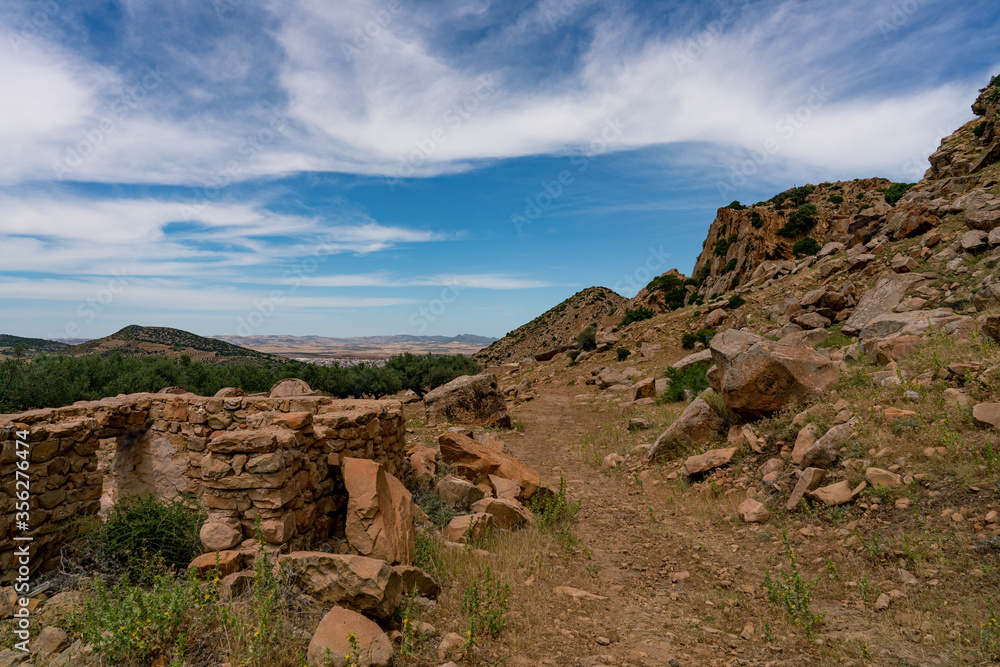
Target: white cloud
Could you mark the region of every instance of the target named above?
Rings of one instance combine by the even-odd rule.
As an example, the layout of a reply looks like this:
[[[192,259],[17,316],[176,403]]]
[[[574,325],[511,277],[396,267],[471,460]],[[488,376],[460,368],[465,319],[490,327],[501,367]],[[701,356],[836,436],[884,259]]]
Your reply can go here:
[[[360,274],[332,275],[309,277],[302,281],[303,287],[390,287],[394,288],[407,287],[441,287],[470,288],[496,290],[513,290],[546,287],[553,286],[551,282],[498,274],[439,274],[431,276],[401,277],[380,273]]]

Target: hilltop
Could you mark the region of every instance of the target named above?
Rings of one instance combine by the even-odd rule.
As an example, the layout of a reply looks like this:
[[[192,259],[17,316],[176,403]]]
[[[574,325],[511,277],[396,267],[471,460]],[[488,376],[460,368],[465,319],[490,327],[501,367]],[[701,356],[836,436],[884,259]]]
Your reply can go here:
[[[580,332],[594,324],[599,330],[617,321],[615,316],[628,301],[624,298],[606,287],[590,287],[577,293],[478,352],[473,358],[485,365],[497,364],[526,357],[547,356],[566,349],[573,345]]]
[[[27,357],[31,357],[41,354],[57,354],[64,350],[68,349],[69,345],[54,341],[35,338],[28,338],[4,334],[0,334],[0,357],[8,356],[13,354],[17,348],[21,348],[21,353]]]
[[[72,356],[109,355],[118,354],[128,358],[138,358],[156,356],[176,358],[186,355],[193,361],[212,364],[243,363],[287,363],[287,359],[275,355],[262,353],[223,341],[204,337],[182,330],[164,327],[145,327],[137,325],[130,325],[111,335],[74,346],[62,349],[60,353]]]

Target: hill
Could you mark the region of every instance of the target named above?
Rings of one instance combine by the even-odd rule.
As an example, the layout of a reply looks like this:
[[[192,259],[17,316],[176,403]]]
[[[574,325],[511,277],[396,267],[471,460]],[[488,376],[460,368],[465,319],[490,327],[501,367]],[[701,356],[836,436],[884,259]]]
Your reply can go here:
[[[314,336],[292,336],[270,335],[248,336],[216,336],[212,338],[262,352],[297,357],[332,357],[375,359],[387,358],[408,352],[415,354],[453,355],[457,354],[471,355],[497,339],[467,334],[452,337],[400,335],[341,338]]]
[[[578,334],[592,324],[600,329],[621,320],[616,315],[628,301],[624,298],[606,287],[591,287],[581,291],[527,323],[516,329],[477,353],[474,358],[485,365],[496,364],[531,356],[544,356],[573,345]]]
[[[211,364],[249,363],[287,363],[287,359],[238,346],[224,341],[203,337],[181,330],[163,327],[145,327],[137,325],[130,325],[109,336],[66,348],[61,352],[71,356],[79,356],[120,354],[125,357],[138,357],[159,356],[177,359],[186,354],[194,361]]]
[[[57,354],[63,350],[68,349],[68,345],[58,342],[43,339],[33,338],[26,338],[12,335],[0,334],[0,357],[12,355],[17,347],[22,347],[24,356],[31,357],[41,354]]]

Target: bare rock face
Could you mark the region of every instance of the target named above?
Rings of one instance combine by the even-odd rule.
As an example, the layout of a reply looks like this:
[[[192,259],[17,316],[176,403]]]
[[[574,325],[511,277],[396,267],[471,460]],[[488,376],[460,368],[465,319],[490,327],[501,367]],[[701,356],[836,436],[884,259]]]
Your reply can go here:
[[[811,349],[781,345],[744,332],[737,332],[743,336],[715,336],[710,347],[719,370],[721,395],[727,407],[745,417],[760,417],[769,415],[791,405],[808,402],[822,395],[839,380],[840,370],[838,365],[825,356]],[[722,341],[717,345],[715,340],[721,337]]]
[[[348,636],[353,636],[360,649],[360,667],[390,667],[393,663],[393,647],[388,637],[376,623],[353,611],[340,607],[335,607],[324,616],[313,635],[309,645],[307,656],[309,667],[345,667],[348,663],[347,657],[353,652]]]
[[[304,551],[279,556],[278,566],[289,572],[293,581],[308,595],[322,602],[339,605],[377,618],[390,619],[402,599],[403,582],[399,574],[386,562],[361,556]]]
[[[880,279],[876,285],[863,296],[852,314],[846,321],[842,330],[846,335],[855,335],[875,318],[880,315],[890,314],[899,304],[910,289],[925,280],[922,275],[907,273],[905,274],[894,274]]]
[[[462,376],[427,393],[423,398],[427,411],[428,425],[434,425],[449,422],[462,424],[498,427],[510,427],[510,419],[503,396],[498,390],[496,377],[490,373],[482,373],[475,376]]]
[[[455,433],[447,432],[440,436],[439,440],[442,459],[447,463],[454,465],[456,473],[470,480],[485,479],[490,475],[502,477],[518,484],[520,488],[518,499],[527,500],[537,491],[540,483],[540,477],[533,469],[510,456],[499,452],[470,438]]]
[[[364,459],[346,458],[342,463],[344,481],[348,494],[346,532],[349,544],[361,554],[392,563],[411,564],[415,545],[414,506],[411,493],[397,479],[385,471],[381,464],[375,461]]]
[[[724,424],[722,420],[711,406],[700,397],[693,400],[679,417],[659,436],[646,457],[646,462],[651,462],[661,457],[675,455],[680,445],[704,444],[721,434]]]

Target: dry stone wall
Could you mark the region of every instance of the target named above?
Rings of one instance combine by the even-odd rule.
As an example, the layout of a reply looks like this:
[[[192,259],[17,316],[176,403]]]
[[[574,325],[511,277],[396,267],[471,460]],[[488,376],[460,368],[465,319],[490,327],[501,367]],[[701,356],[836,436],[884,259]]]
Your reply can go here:
[[[149,493],[168,499],[183,495],[197,500],[210,516],[202,531],[203,542],[231,541],[235,545],[252,536],[258,519],[268,543],[299,550],[345,529],[347,497],[340,465],[345,458],[370,459],[381,463],[385,471],[398,476],[403,467],[405,431],[400,403],[392,401],[344,400],[312,395],[276,396],[284,391],[246,396],[225,389],[214,398],[186,394],[136,394],[0,417],[0,581],[9,582],[15,577],[14,535],[32,537],[32,569],[50,570],[58,564],[59,546],[73,537],[74,517],[96,514],[117,499]],[[20,450],[27,450],[30,516],[29,531],[18,530],[16,474]],[[28,444],[19,448],[19,438]]]

